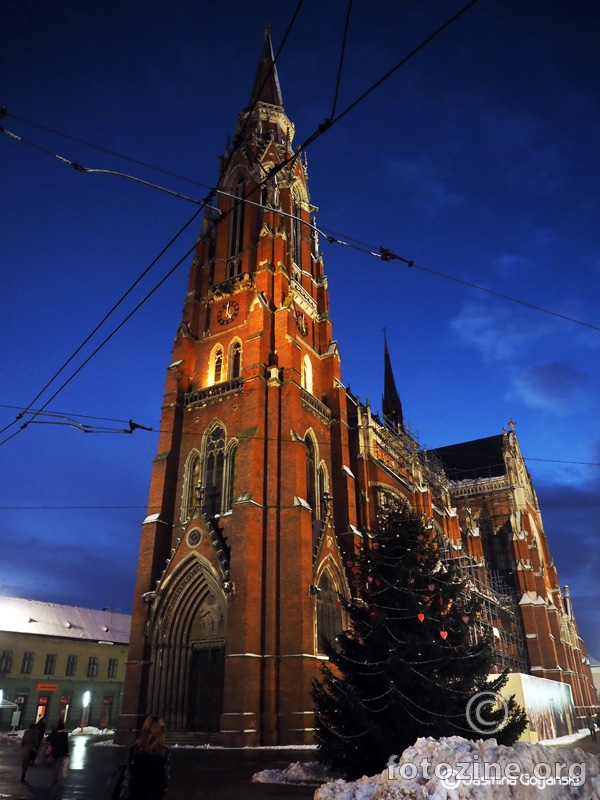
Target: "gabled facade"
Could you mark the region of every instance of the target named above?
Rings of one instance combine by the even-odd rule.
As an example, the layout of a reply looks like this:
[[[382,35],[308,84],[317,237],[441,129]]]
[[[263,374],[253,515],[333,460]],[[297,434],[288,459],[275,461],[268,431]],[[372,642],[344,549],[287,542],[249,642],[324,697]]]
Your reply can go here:
[[[163,716],[169,731],[213,734],[223,745],[298,744],[312,742],[313,714],[310,689],[321,659],[320,636],[334,637],[344,624],[339,597],[359,594],[350,558],[377,525],[378,509],[392,500],[405,500],[421,512],[447,559],[464,556],[464,529],[440,458],[422,450],[406,425],[386,348],[383,422],[341,384],[340,357],[329,314],[328,287],[309,196],[306,162],[293,151],[294,127],[286,115],[267,30],[249,105],[238,117],[234,143],[222,157],[217,196],[204,221],[191,267],[187,295],[167,374],[158,452],[153,464],[148,515],[143,524],[124,702],[117,740],[132,740],[148,712]]]

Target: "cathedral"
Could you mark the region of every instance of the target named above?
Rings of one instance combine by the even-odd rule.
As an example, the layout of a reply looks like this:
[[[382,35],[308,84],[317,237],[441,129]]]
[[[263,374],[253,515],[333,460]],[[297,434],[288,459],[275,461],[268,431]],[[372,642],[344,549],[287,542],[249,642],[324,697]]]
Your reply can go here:
[[[384,356],[384,390],[381,416],[342,384],[340,355],[329,314],[328,285],[307,186],[307,162],[293,150],[294,126],[285,113],[270,37],[267,30],[249,104],[239,115],[233,143],[223,155],[216,196],[204,219],[190,271],[187,294],[167,373],[158,451],[154,459],[147,518],[143,521],[123,708],[116,739],[131,742],[148,712],[164,717],[169,732],[193,733],[229,746],[310,744],[313,730],[311,683],[325,657],[320,651],[321,636],[332,638],[346,623],[339,597],[356,595],[350,560],[377,526],[378,512],[389,503],[406,500],[424,519],[441,552],[469,575],[469,585],[481,608],[477,626],[494,632],[498,667],[570,684],[578,717],[597,705],[590,669],[567,593],[563,593],[547,546],[535,492],[521,454],[513,424],[496,436],[430,451],[423,450],[404,419],[386,344]]]

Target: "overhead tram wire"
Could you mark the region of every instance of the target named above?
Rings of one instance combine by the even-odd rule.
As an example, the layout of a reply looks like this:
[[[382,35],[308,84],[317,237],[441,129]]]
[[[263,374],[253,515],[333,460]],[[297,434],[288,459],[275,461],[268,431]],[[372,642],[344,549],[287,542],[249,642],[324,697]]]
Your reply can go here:
[[[36,396],[28,408],[36,402],[43,393],[77,354],[98,329],[137,284],[168,248],[183,232],[199,214],[202,210],[209,206],[211,198],[216,195],[218,185],[224,176],[234,154],[242,142],[238,136],[238,143],[233,146],[216,187],[210,190],[209,194],[192,217],[180,230],[159,255],[121,298],[72,356],[63,365],[40,392]],[[40,412],[44,410],[47,406],[116,333],[167,279],[196,248],[196,242],[192,247],[126,317],[59,388],[41,408]],[[303,0],[299,1],[270,69],[261,86],[261,91],[275,66],[275,62],[282,50],[303,4]],[[35,414],[32,419],[25,423],[15,432],[0,442],[0,447],[13,438],[35,419]],[[11,427],[24,415],[20,415],[12,422],[0,430],[0,435]],[[248,123],[252,112],[258,100],[256,100],[245,122],[244,132]],[[5,115],[6,109],[2,108],[0,112],[0,118]],[[40,149],[51,155],[51,152],[40,147]],[[176,195],[182,199],[189,199],[181,195]],[[219,216],[220,221],[227,214]],[[151,186],[148,182],[140,181],[142,183]],[[7,133],[4,129],[0,128],[1,132]],[[14,138],[19,138],[10,134]]]
[[[512,296],[418,264],[413,260],[397,254],[389,248],[366,243],[315,225],[284,211],[278,210],[278,215],[297,220],[303,225],[316,232],[331,244],[338,244],[386,261],[397,260],[413,268],[531,309],[600,332],[600,327]],[[189,197],[136,177],[112,171],[85,167],[62,156],[57,155],[46,149],[0,128],[0,132],[6,133],[16,140],[26,143],[81,172],[90,173],[102,173],[121,176],[174,196],[185,201],[198,205],[199,209],[157,257],[139,277],[60,369],[32,401],[32,405],[77,354],[170,246],[192,222],[203,209],[209,208],[217,212],[219,222],[225,219],[230,212],[220,212],[218,208],[207,203],[210,196],[220,195],[261,208],[266,208],[262,203],[250,200],[250,196],[264,186],[272,178],[272,173],[268,174],[248,196],[242,198],[218,188],[212,189],[210,194],[204,201]],[[0,434],[17,421],[19,417],[0,430]],[[235,151],[230,152],[230,159]],[[227,174],[224,168],[222,175]]]
[[[330,118],[334,118],[337,105],[338,98],[344,59],[346,45],[350,19],[352,8],[352,0],[348,0],[348,7],[347,11],[340,58],[339,64],[332,110]]]
[[[274,176],[282,169],[322,135],[329,130],[358,105],[383,83],[458,19],[479,0],[471,0],[465,6],[438,28],[404,57],[393,67],[380,78],[347,107],[335,117],[327,118],[320,124],[315,132],[305,140],[303,144],[298,147],[294,155],[271,169],[269,175]]]

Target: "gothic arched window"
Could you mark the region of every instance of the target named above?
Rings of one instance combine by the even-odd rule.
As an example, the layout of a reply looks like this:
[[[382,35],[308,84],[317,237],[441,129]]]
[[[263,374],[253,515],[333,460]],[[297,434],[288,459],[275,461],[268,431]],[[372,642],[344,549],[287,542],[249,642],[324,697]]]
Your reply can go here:
[[[230,511],[233,507],[233,503],[235,495],[235,490],[237,471],[237,462],[238,450],[237,443],[235,443],[227,450],[225,485],[223,504],[223,512]]]
[[[330,573],[326,570],[319,579],[317,597],[317,626],[317,652],[322,655],[324,651],[324,640],[335,646],[336,638],[342,630],[342,618],[341,607],[338,594],[335,589]]]
[[[200,485],[201,462],[199,454],[196,452],[189,455],[185,473],[184,494],[184,506],[182,509],[182,518],[188,518],[191,516],[193,509],[198,506],[198,489]]]
[[[302,360],[301,375],[301,386],[307,391],[312,394],[313,392],[313,380],[312,365],[308,355],[305,355]]]
[[[229,381],[241,377],[241,365],[242,345],[239,340],[233,340],[229,347],[228,359],[229,369]]]
[[[204,509],[208,516],[211,517],[221,513],[221,507],[222,503],[225,459],[225,432],[222,427],[216,426],[209,433],[206,441],[204,459]]]
[[[232,258],[241,254],[243,247],[244,217],[245,204],[244,199],[244,184],[243,179],[240,179],[235,188],[233,193],[235,196],[232,200],[228,257]],[[239,269],[241,269],[241,262],[239,262]]]
[[[301,207],[296,197],[294,197],[292,208],[292,259],[295,265],[301,268],[301,256],[302,252],[301,241],[302,226],[301,217]]]
[[[306,453],[306,466],[307,488],[307,494],[306,499],[312,511],[312,519],[315,520],[318,518],[318,496],[317,479],[316,456],[316,451],[315,444],[311,436],[307,435],[305,439]]]
[[[219,383],[223,380],[224,364],[224,353],[222,345],[218,345],[212,350],[209,362],[209,385],[214,385]]]

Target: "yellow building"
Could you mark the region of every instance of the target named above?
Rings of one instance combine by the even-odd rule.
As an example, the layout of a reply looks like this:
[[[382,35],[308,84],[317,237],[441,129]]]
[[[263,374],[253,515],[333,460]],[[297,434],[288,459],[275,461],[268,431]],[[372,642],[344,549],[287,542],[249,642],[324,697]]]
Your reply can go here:
[[[43,716],[51,727],[61,716],[70,729],[84,724],[103,728],[113,726],[120,712],[131,621],[131,616],[114,612],[109,609],[97,610],[1,596],[0,601],[0,731],[26,727]]]

